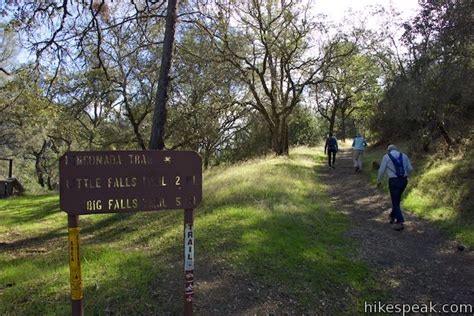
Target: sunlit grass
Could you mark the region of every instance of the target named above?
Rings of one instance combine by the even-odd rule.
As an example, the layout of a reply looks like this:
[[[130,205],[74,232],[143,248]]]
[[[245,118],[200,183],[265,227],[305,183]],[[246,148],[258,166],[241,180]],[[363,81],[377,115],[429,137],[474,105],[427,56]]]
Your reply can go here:
[[[332,312],[353,314],[363,301],[383,295],[377,288],[366,266],[354,258],[356,245],[344,236],[349,224],[348,219],[330,207],[329,201],[317,179],[317,168],[324,160],[313,148],[299,148],[292,151],[291,157],[259,159],[224,168],[217,168],[204,173],[204,202],[196,212],[195,224],[196,244],[196,277],[199,281],[200,266],[224,266],[238,274],[246,275],[267,286],[278,286],[279,290],[316,312],[320,307],[319,297],[348,302],[345,306],[334,304]],[[86,314],[103,314],[107,313],[132,314],[180,313],[182,304],[182,211],[165,211],[129,214],[95,215],[81,216],[81,248]],[[0,256],[0,314],[67,314],[69,310],[69,278],[67,255],[66,214],[58,209],[58,196],[47,196],[14,198],[0,201],[0,241],[9,246]],[[209,295],[198,288],[196,297]]]
[[[458,240],[469,246],[474,246],[474,200],[473,196],[474,182],[474,160],[471,154],[465,152],[464,157],[458,156],[440,159],[412,159],[415,171],[409,180],[407,191],[404,195],[402,206],[423,218],[432,221],[446,233],[449,238]],[[377,172],[369,170],[373,160],[379,162],[385,153],[384,149],[370,150],[364,158],[365,173],[369,175],[371,181],[375,184]],[[384,191],[388,194],[386,186]]]
[[[404,206],[421,216],[438,224],[452,238],[460,241],[469,246],[474,246],[474,227],[473,196],[474,180],[472,177],[472,171],[474,168],[474,161],[469,157],[465,160],[454,159],[438,162],[432,165],[418,176],[414,189],[409,192],[404,202]]]

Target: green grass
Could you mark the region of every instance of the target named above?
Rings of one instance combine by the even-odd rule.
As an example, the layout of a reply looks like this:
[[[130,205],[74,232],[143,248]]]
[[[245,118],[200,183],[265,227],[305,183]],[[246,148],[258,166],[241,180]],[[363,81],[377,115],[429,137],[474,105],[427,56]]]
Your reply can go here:
[[[195,221],[196,247],[196,281],[203,267],[224,267],[237,275],[249,277],[264,285],[275,287],[310,310],[320,310],[320,297],[329,298],[330,312],[351,315],[367,300],[380,299],[384,292],[379,290],[367,267],[354,258],[356,244],[344,236],[349,224],[348,219],[331,208],[323,187],[318,183],[316,170],[323,164],[324,157],[318,156],[315,149],[299,148],[292,151],[290,157],[255,160],[225,168],[216,168],[204,173],[204,201],[197,211]],[[81,252],[86,314],[133,314],[180,313],[182,305],[182,212],[176,211],[81,216]],[[0,248],[0,314],[69,314],[69,278],[67,253],[66,214],[59,210],[57,195],[19,197],[0,201]],[[198,292],[195,299],[217,294],[214,292]]]
[[[421,217],[434,223],[441,228],[448,238],[457,240],[470,247],[474,247],[474,160],[471,152],[454,156],[429,158],[417,156],[411,158],[415,172],[410,178],[408,189],[404,196],[402,206]],[[383,148],[374,150],[369,150],[364,157],[365,171],[375,185],[377,173],[370,170],[371,161],[380,161],[385,152]],[[388,193],[386,186],[384,190]],[[406,149],[402,145],[402,150]]]
[[[416,185],[409,193],[404,202],[404,206],[421,216],[434,222],[442,228],[451,239],[456,239],[468,246],[474,247],[474,200],[473,196],[474,180],[474,161],[470,155],[464,159],[460,159],[456,157],[444,160],[425,163],[426,169],[417,176]]]

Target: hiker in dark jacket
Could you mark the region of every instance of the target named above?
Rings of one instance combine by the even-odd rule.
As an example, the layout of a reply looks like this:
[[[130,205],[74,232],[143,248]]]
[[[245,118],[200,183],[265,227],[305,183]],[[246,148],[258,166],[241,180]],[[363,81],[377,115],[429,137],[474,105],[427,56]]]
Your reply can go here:
[[[328,156],[328,163],[329,167],[334,169],[336,154],[338,150],[338,146],[336,137],[331,133],[329,133],[329,137],[326,139],[324,151],[325,155],[327,152]],[[332,159],[332,164],[331,161],[331,157]]]
[[[377,184],[379,187],[386,172],[389,178],[389,188],[392,204],[392,210],[389,216],[390,220],[390,224],[395,223],[399,223],[395,230],[402,230],[403,228],[404,219],[400,205],[402,195],[407,185],[407,178],[413,170],[410,160],[407,155],[402,153],[395,145],[389,145],[387,149],[387,153],[382,159],[378,173]]]

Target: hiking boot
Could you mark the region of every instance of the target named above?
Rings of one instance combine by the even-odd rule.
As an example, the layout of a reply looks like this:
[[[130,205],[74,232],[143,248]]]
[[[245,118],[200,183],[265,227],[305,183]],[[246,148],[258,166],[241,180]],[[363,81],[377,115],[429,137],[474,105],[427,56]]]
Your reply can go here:
[[[403,223],[398,223],[396,227],[394,227],[394,230],[398,231],[402,231],[404,228],[404,227]]]
[[[395,218],[390,215],[389,216],[389,224],[391,224],[395,223]]]

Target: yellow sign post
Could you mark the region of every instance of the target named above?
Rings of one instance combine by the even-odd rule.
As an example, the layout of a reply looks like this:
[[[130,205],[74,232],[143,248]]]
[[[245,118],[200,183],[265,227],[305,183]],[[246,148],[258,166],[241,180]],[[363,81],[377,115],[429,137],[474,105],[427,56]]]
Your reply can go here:
[[[70,273],[71,295],[72,300],[78,300],[83,298],[82,283],[80,262],[79,251],[79,228],[69,228],[69,261]]]
[[[79,238],[79,220],[77,215],[68,215],[68,231],[69,253],[70,282],[71,289],[72,315],[77,316],[83,316],[83,291],[81,271],[80,257]]]

